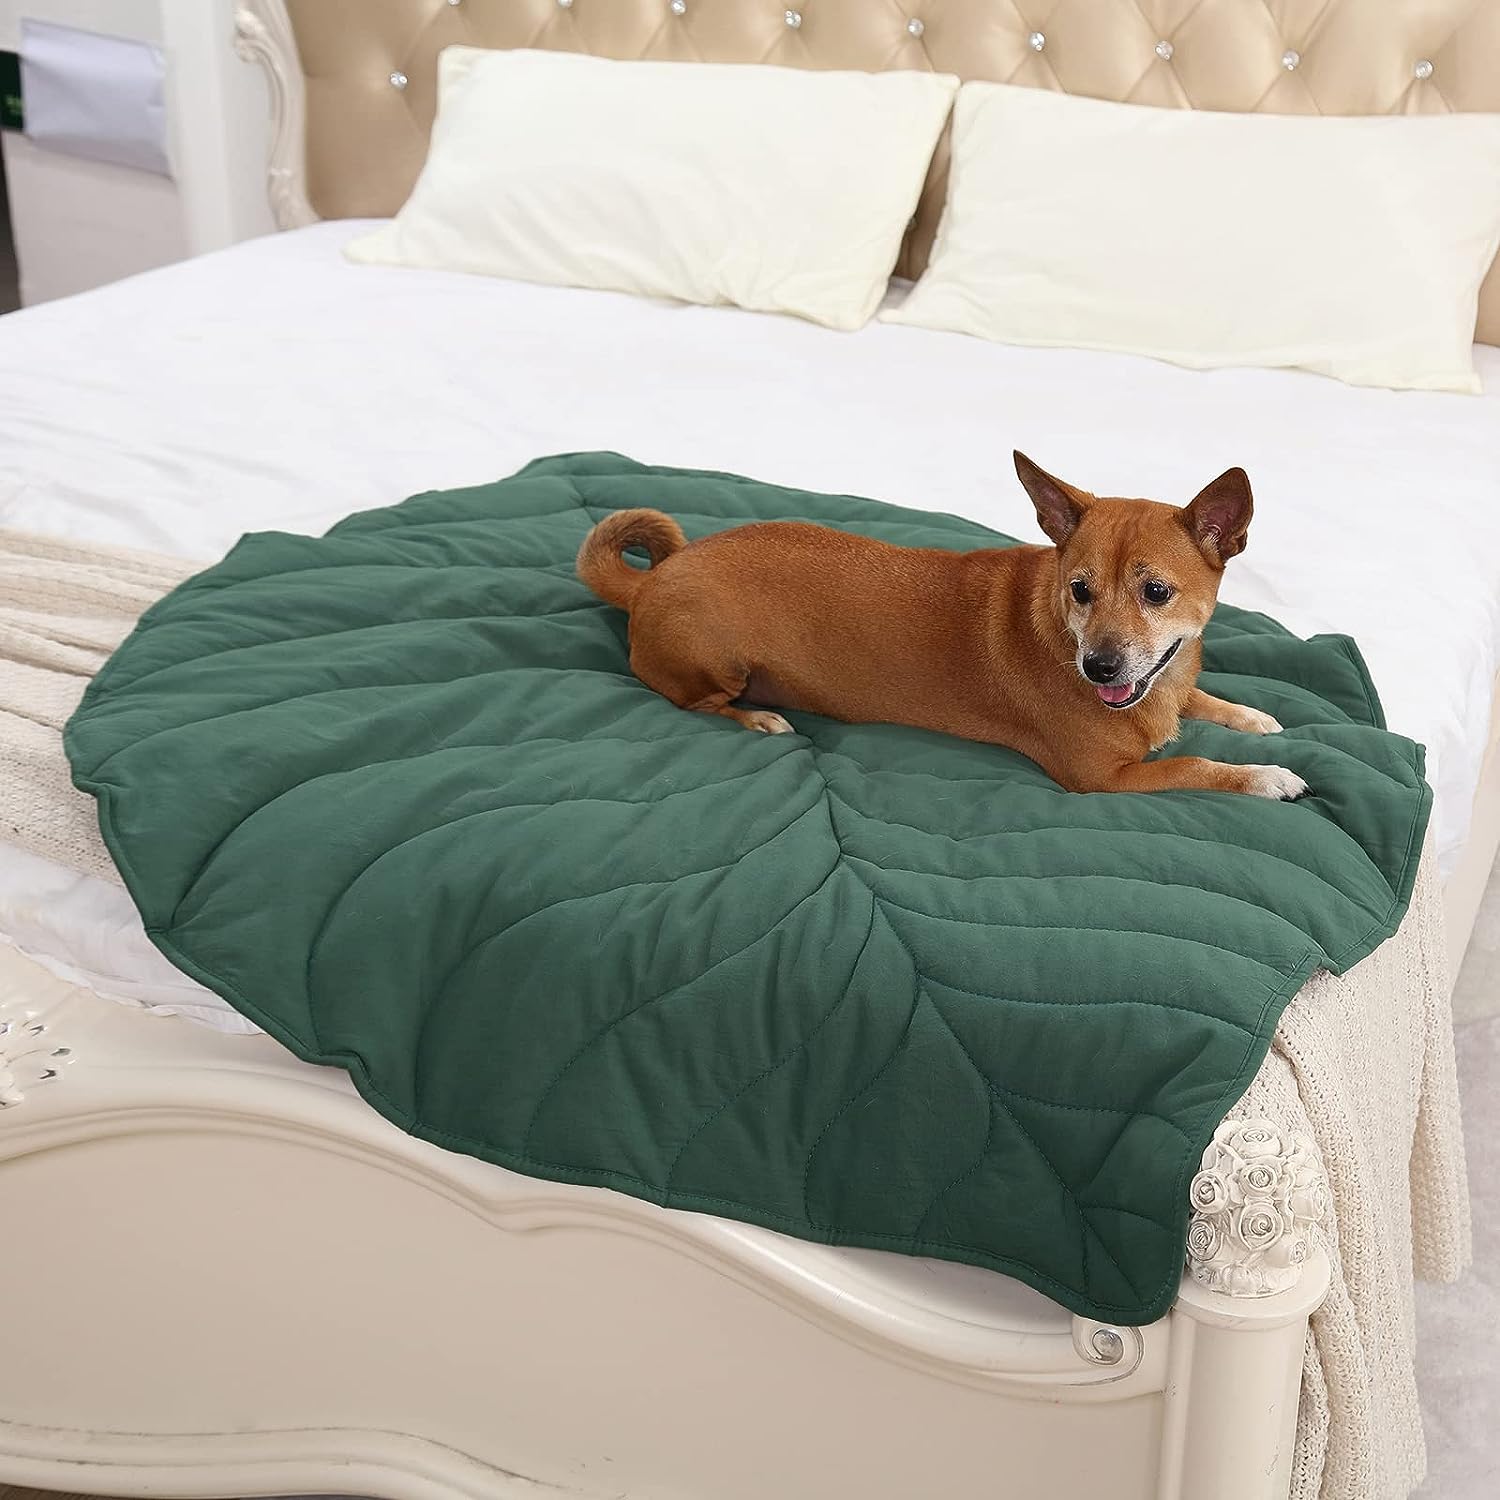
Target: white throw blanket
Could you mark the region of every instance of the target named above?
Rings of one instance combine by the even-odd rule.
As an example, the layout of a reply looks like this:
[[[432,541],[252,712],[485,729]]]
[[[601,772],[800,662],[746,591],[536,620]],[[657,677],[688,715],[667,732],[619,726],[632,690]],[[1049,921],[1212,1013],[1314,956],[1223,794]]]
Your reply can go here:
[[[1471,1259],[1469,1215],[1456,1079],[1441,896],[1430,844],[1424,851],[1410,912],[1399,933],[1342,978],[1319,972],[1293,999],[1278,1028],[1272,1050],[1236,1114],[1262,1115],[1315,1138],[1322,1150],[1335,1202],[1331,1294],[1312,1321],[1306,1354],[1292,1493],[1295,1500],[1403,1500],[1424,1475],[1425,1457],[1414,1377],[1413,1279],[1454,1280]],[[146,606],[193,570],[179,560],[0,531],[0,838],[83,872],[119,880],[99,837],[92,800],[72,787],[61,748],[61,730],[89,679]]]
[[[119,877],[100,838],[90,799],[74,790],[61,746],[61,730],[88,682],[147,607],[197,569],[183,560],[0,529],[0,838],[70,867],[117,881]]]
[[[1403,1500],[1424,1476],[1426,1463],[1415,1380],[1413,1279],[1454,1281],[1471,1261],[1469,1205],[1457,1087],[1441,891],[1429,836],[1407,917],[1396,935],[1341,977],[1320,971],[1294,997],[1277,1028],[1271,1052],[1235,1114],[1262,1115],[1312,1136],[1321,1148],[1334,1199],[1334,1231],[1327,1236],[1333,1274],[1330,1295],[1312,1320],[1305,1361],[1292,1491],[1293,1500]]]

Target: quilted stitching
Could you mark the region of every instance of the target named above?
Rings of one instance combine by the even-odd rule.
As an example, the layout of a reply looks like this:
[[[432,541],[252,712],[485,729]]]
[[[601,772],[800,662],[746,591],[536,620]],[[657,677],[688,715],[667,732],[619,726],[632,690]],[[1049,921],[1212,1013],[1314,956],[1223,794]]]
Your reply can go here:
[[[322,539],[257,535],[156,606],[92,684],[66,735],[76,781],[99,798],[103,833],[159,947],[308,1059],[345,1065],[368,1100],[406,1130],[510,1167],[754,1221],[811,1238],[955,1258],[1015,1274],[1085,1315],[1139,1323],[1161,1315],[1175,1293],[1187,1216],[1186,1183],[1205,1140],[1259,1066],[1280,1010],[1314,967],[1357,962],[1400,921],[1429,804],[1419,748],[1383,732],[1359,654],[1341,639],[1298,641],[1264,618],[1221,609],[1206,640],[1207,669],[1226,695],[1273,707],[1290,729],[1272,745],[1207,725],[1190,725],[1176,751],[1291,764],[1324,794],[1296,807],[1212,794],[1070,796],[1013,753],[891,726],[850,726],[795,714],[798,736],[764,737],[675,709],[628,674],[623,617],[586,594],[570,563],[587,525],[616,505],[660,504],[697,535],[746,519],[799,515],[899,540],[973,548],[1006,540],[958,519],[591,454],[539,461],[508,481],[352,517]]]

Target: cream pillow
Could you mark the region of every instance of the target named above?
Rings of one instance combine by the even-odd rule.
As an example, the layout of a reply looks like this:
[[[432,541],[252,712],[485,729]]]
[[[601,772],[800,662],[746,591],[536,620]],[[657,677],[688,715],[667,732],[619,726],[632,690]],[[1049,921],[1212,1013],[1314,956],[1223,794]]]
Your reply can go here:
[[[1303,367],[1359,385],[1470,392],[1480,389],[1472,358],[1479,286],[1500,245],[1500,115],[1343,118],[1230,114],[1133,106],[1005,85],[967,84],[955,104],[950,194],[927,273],[888,321],[965,332],[1000,342],[1133,352],[1199,368],[1228,366]]]
[[[840,329],[859,328],[879,306],[959,82],[955,77],[912,71],[882,73],[820,72],[770,66],[614,61],[568,53],[450,47],[439,60],[439,105],[428,159],[408,201],[391,224],[350,244],[349,257],[364,262],[462,271],[794,314]]]

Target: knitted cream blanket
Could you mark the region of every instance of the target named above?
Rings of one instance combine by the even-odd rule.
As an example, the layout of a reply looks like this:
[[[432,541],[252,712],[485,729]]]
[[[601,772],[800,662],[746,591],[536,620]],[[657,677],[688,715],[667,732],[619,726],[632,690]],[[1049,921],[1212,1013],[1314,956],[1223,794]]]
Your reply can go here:
[[[119,880],[100,838],[90,799],[74,790],[61,746],[61,731],[89,680],[149,605],[198,568],[187,561],[0,529],[0,838],[88,874]]]
[[[1470,1235],[1440,890],[1430,847],[1424,853],[1407,920],[1398,934],[1341,978],[1320,972],[1296,996],[1282,1018],[1271,1052],[1236,1114],[1265,1116],[1311,1136],[1320,1144],[1333,1192],[1335,1223],[1328,1240],[1334,1275],[1329,1298],[1312,1319],[1306,1353],[1292,1493],[1295,1500],[1405,1500],[1426,1466],[1414,1375],[1413,1278],[1453,1280],[1470,1261]],[[195,569],[180,560],[0,530],[0,839],[100,878],[119,880],[97,831],[92,800],[71,787],[60,732],[87,682],[146,607]]]

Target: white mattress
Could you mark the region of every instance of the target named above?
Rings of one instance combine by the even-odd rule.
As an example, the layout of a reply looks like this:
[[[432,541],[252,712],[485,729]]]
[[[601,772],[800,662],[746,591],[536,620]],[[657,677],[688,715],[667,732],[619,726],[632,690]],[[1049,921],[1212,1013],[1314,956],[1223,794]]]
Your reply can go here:
[[[1012,447],[1089,489],[1181,501],[1230,464],[1248,468],[1258,500],[1248,551],[1227,569],[1223,598],[1273,615],[1299,634],[1343,630],[1360,641],[1394,728],[1427,744],[1440,863],[1449,871],[1463,844],[1488,732],[1500,637],[1500,348],[1476,351],[1490,393],[1481,397],[1371,391],[1296,372],[1194,372],[1128,356],[1015,348],[886,324],[843,335],[790,319],[436,273],[356,267],[341,259],[341,243],[370,226],[346,221],[273,237],[5,318],[0,383],[0,524],[214,560],[246,529],[320,531],[343,515],[427,489],[487,482],[551,452],[614,448],[644,461],[736,471],[779,482],[961,513],[1026,539],[1037,534],[1031,508],[1012,473]],[[122,890],[0,845],[0,935],[99,992],[231,1024],[238,1018],[155,954]]]

